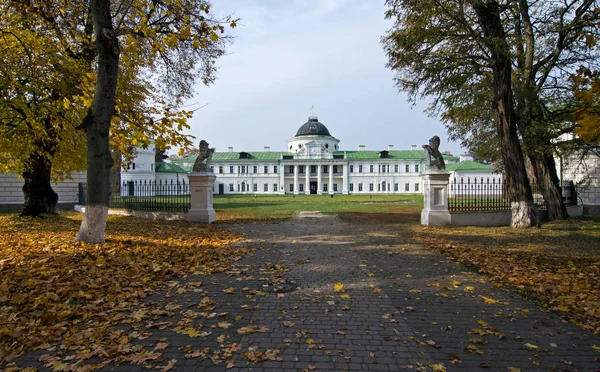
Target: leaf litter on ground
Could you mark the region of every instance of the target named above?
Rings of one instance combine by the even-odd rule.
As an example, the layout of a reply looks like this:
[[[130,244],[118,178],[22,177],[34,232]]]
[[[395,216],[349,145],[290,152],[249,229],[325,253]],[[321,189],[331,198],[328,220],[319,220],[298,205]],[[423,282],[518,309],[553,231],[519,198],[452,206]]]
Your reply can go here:
[[[115,326],[122,323],[130,323],[173,311],[178,305],[169,310],[143,309],[134,311],[144,297],[156,290],[170,285],[174,276],[185,276],[200,268],[208,272],[224,272],[235,261],[248,254],[250,249],[233,245],[239,238],[221,227],[177,221],[157,221],[121,216],[109,216],[106,232],[106,244],[89,244],[73,241],[81,221],[81,214],[67,212],[35,219],[22,218],[15,214],[0,215],[0,349],[0,368],[26,352],[36,349],[55,350],[58,341],[71,350],[84,350],[79,354],[89,358],[95,355],[104,359],[120,357],[122,361],[143,361],[152,359],[157,352],[143,352],[127,345],[129,339],[117,331]],[[188,327],[179,327],[200,337],[208,333]],[[86,343],[96,346],[95,352],[84,353]],[[167,361],[165,367],[172,367],[174,361]],[[47,357],[49,363],[58,364],[53,358]],[[133,333],[140,339],[144,338],[143,334]]]

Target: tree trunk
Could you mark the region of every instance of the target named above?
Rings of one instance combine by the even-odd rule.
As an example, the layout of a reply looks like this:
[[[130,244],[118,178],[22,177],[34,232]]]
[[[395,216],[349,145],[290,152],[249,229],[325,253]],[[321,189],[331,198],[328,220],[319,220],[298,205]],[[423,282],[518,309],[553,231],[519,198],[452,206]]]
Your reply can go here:
[[[498,2],[493,0],[487,1],[473,1],[473,6],[484,34],[485,44],[491,55],[491,60],[493,71],[493,85],[494,97],[492,107],[497,128],[505,171],[508,193],[510,197],[512,214],[511,221],[511,227],[528,227],[538,225],[534,207],[530,184],[526,174],[522,150],[517,133],[517,119],[513,97],[511,76],[512,72],[510,52],[502,24]]]
[[[27,162],[27,169],[23,172],[22,176],[25,182],[22,188],[24,199],[24,205],[20,216],[32,216],[36,217],[42,214],[50,214],[56,212],[56,206],[58,199],[57,193],[52,189],[51,182],[51,170],[52,166],[50,161],[47,157],[42,155],[32,154]]]
[[[518,25],[517,35],[523,35],[517,37],[518,48],[522,53],[517,56],[518,66],[517,74],[520,78],[521,87],[516,88],[519,93],[519,128],[527,155],[532,165],[535,177],[544,197],[547,207],[549,220],[568,219],[568,214],[563,202],[552,149],[546,124],[547,120],[539,99],[540,92],[536,82],[536,73],[539,69],[534,68],[535,54],[535,31],[530,16],[529,3],[525,0],[518,0],[518,15],[515,20]]]
[[[548,218],[550,221],[555,220],[562,220],[570,218],[562,198],[562,194],[560,185],[560,181],[557,174],[555,161],[553,157],[548,155],[533,153],[528,156],[532,164],[536,180],[540,187],[545,201],[548,213]]]
[[[110,9],[110,0],[90,0],[90,11],[92,15],[98,53],[98,63],[97,82],[92,105],[82,125],[86,132],[87,156],[87,203],[83,221],[75,241],[84,241],[90,243],[99,243],[104,242],[104,234],[108,213],[108,204],[110,195],[109,176],[113,161],[109,147],[109,139],[110,125],[114,112],[115,95],[117,85],[119,57],[118,41],[113,28]]]
[[[527,155],[531,163],[536,181],[542,193],[547,208],[549,220],[561,220],[568,219],[568,213],[564,204],[560,187],[560,183],[557,172],[552,150],[552,146],[548,138],[548,131],[543,124],[544,118],[539,102],[536,99],[527,98],[520,100],[520,114],[519,127]],[[533,96],[534,92],[529,95]]]

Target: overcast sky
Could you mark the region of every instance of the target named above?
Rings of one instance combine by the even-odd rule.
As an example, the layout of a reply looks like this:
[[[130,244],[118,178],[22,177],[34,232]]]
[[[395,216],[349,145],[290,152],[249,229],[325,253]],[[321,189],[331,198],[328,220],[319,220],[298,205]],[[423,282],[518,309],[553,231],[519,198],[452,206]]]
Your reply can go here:
[[[241,19],[233,33],[236,39],[228,49],[228,54],[218,61],[218,80],[209,87],[197,85],[195,103],[206,106],[196,112],[191,122],[191,132],[198,140],[205,139],[219,151],[226,151],[230,145],[237,151],[262,151],[264,146],[270,146],[272,151],[286,151],[286,143],[307,120],[314,104],[314,113],[329,130],[331,135],[339,139],[341,150],[356,150],[359,144],[366,145],[367,150],[384,150],[391,144],[396,149],[409,149],[413,143],[420,149],[433,135],[439,135],[442,140],[440,149],[457,155],[462,152],[458,143],[448,143],[445,129],[439,120],[424,113],[425,102],[413,107],[393,85],[393,73],[385,67],[386,59],[379,39],[392,24],[384,18],[385,7],[382,0],[214,0],[213,12],[218,15],[231,15]]]

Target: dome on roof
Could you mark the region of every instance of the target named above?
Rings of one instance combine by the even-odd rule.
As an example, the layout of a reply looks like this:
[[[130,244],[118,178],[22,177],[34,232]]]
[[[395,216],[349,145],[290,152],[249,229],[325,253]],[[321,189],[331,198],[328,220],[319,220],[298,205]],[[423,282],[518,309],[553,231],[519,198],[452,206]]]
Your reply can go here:
[[[302,125],[298,130],[295,137],[309,135],[327,136],[331,136],[327,128],[323,124],[319,122],[317,116],[310,116],[309,121]]]

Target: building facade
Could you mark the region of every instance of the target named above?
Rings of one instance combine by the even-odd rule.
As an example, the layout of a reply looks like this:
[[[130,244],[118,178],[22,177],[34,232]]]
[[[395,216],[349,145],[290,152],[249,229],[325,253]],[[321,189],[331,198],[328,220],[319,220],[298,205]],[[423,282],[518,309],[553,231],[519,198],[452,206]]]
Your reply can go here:
[[[309,117],[308,121],[299,127],[295,135],[287,141],[285,152],[271,151],[268,146],[259,152],[234,151],[231,147],[225,152],[214,152],[210,167],[217,177],[214,186],[214,194],[330,194],[384,194],[423,193],[422,175],[427,169],[426,151],[418,149],[415,144],[408,150],[395,150],[391,144],[384,150],[369,151],[362,144],[357,150],[342,150],[339,146],[340,140],[332,136],[327,128],[314,117]],[[173,159],[165,163],[155,163],[154,148],[152,144],[148,149],[140,151],[133,164],[122,172],[122,195],[133,195],[135,188],[144,185],[154,184],[158,186],[167,187],[183,193],[188,191],[187,173],[192,169],[196,156]],[[448,165],[459,162],[459,158],[448,155],[445,159]],[[490,177],[493,173],[493,167],[478,170]]]

